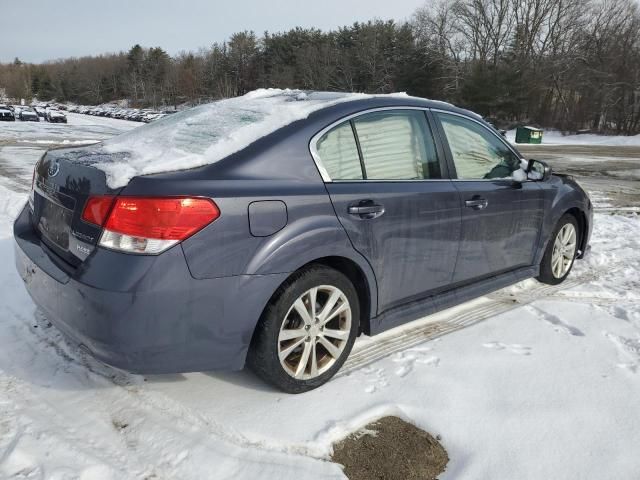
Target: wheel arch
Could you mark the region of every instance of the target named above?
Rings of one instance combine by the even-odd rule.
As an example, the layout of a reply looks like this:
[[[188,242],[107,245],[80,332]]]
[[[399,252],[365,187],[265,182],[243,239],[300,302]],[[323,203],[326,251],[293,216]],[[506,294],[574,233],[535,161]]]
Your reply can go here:
[[[371,288],[365,274],[357,263],[347,258],[339,256],[329,256],[316,259],[303,267],[314,264],[320,264],[334,269],[345,275],[351,282],[357,290],[361,316],[359,328],[361,333],[370,334],[370,324],[372,304]]]
[[[578,258],[582,257],[587,248],[592,226],[592,205],[587,195],[581,187],[570,177],[559,175],[554,175],[549,183],[544,185],[545,197],[545,212],[539,239],[538,249],[534,261],[536,265],[540,263],[546,250],[552,234],[557,224],[564,215],[569,214],[575,218],[580,232],[579,249],[582,253]]]
[[[355,250],[344,230],[334,215],[320,215],[291,225],[272,237],[253,257],[248,264],[246,273],[250,275],[261,275],[287,271],[287,281],[297,272],[314,263],[326,265],[339,271],[347,276],[352,282],[361,296],[366,298],[366,302],[361,305],[361,323],[365,325],[368,333],[369,319],[377,314],[378,302],[377,282],[373,269],[365,257]],[[282,284],[272,292],[273,296]]]
[[[535,262],[537,265],[541,262],[553,232],[557,224],[564,215],[568,214],[574,217],[578,224],[580,238],[579,239],[579,249],[582,253],[577,258],[582,258],[588,242],[589,222],[587,214],[578,206],[571,206],[560,209],[558,214],[545,225],[542,235],[543,240],[540,245]]]
[[[357,262],[350,258],[344,256],[334,255],[325,256],[313,259],[301,265],[287,276],[278,286],[274,291],[269,300],[264,306],[263,311],[275,298],[283,285],[288,282],[301,271],[313,265],[322,265],[333,269],[345,275],[351,282],[356,290],[358,296],[360,311],[360,323],[359,327],[360,333],[370,334],[370,320],[373,312],[376,312],[376,285],[371,285],[371,275],[367,275],[361,266]]]
[[[586,214],[583,210],[578,207],[572,207],[565,211],[560,217],[561,218],[567,214],[572,215],[576,220],[578,224],[579,230],[579,242],[578,242],[580,253],[579,259],[583,255],[586,248],[587,237],[587,233],[589,230],[589,222],[588,218]]]

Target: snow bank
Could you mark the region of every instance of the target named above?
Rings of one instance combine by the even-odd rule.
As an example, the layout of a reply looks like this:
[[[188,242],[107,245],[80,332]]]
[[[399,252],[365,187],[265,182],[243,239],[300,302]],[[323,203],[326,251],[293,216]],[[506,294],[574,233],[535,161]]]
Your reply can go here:
[[[66,139],[62,140],[55,140],[37,139],[35,140],[18,140],[18,143],[23,143],[41,145],[64,145],[62,146],[71,145],[69,146],[78,145],[86,145],[96,143],[100,140],[70,140]]]
[[[13,191],[0,184],[0,239],[9,238],[12,236],[12,228],[13,222],[23,207],[27,200],[27,194]]]
[[[112,188],[118,188],[127,184],[133,176],[193,168],[213,163],[243,149],[253,142],[291,123],[308,117],[312,112],[341,102],[370,97],[372,95],[318,92],[306,93],[299,90],[260,89],[239,97],[218,101],[175,114],[105,142],[105,151],[113,153],[126,151],[131,153],[131,157],[124,160],[107,163],[96,163],[96,167],[106,172],[108,185]]]
[[[575,134],[565,135],[561,132],[556,130],[544,130],[542,144],[555,145],[590,145],[613,146],[640,146],[640,135],[630,136],[618,136],[590,134]],[[509,142],[516,145],[515,140],[516,129],[507,132],[506,137]]]

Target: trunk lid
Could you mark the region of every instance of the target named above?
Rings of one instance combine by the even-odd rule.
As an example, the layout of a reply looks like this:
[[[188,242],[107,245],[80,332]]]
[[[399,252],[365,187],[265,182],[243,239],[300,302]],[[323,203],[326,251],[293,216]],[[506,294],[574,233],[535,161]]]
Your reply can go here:
[[[36,166],[32,206],[32,225],[46,246],[65,261],[76,267],[90,255],[99,240],[102,228],[82,220],[82,213],[89,195],[116,195],[119,189],[114,191],[108,188],[105,173],[91,165],[104,160],[109,161],[112,156],[90,147],[76,149],[58,149],[47,152]]]

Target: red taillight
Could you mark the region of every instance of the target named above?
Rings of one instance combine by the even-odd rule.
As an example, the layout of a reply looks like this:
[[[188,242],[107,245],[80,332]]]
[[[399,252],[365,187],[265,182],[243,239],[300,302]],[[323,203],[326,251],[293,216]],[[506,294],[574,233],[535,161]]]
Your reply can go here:
[[[95,196],[88,199],[83,211],[82,218],[85,221],[99,226],[103,226],[114,202],[115,198],[114,196]]]
[[[105,230],[135,237],[166,240],[183,240],[189,237],[219,217],[220,213],[215,203],[211,199],[178,197],[166,198],[117,197],[113,207],[105,225]]]
[[[131,197],[93,196],[88,199],[82,214],[82,219],[87,222],[104,227],[99,243],[102,247],[131,253],[158,254],[194,234],[219,217],[221,212],[212,200],[205,198],[175,197]]]

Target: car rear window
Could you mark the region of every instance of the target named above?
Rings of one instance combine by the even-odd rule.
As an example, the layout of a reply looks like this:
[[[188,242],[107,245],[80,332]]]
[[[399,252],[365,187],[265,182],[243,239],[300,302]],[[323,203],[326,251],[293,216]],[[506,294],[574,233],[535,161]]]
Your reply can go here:
[[[346,122],[332,129],[321,137],[316,144],[316,149],[327,172],[332,180],[357,180],[363,178],[363,174],[356,142],[350,122]]]
[[[436,153],[435,144],[423,110],[410,110],[401,108],[368,113],[358,116],[341,124],[325,133],[316,143],[316,149],[320,162],[332,181],[365,180],[420,180],[441,178],[440,164]]]
[[[354,119],[354,123],[362,153],[367,180],[418,180],[440,178],[440,171],[433,139],[429,131],[424,112],[412,110],[399,110],[371,113]]]
[[[213,163],[247,147],[251,143],[295,121],[304,119],[317,110],[339,102],[368,97],[368,95],[318,92],[309,93],[293,90],[268,90],[255,91],[241,97],[218,101],[172,115],[109,140],[102,144],[108,153],[128,152],[127,161],[115,161],[94,165],[106,172],[109,186],[114,189],[126,185],[133,176],[192,168]]]

